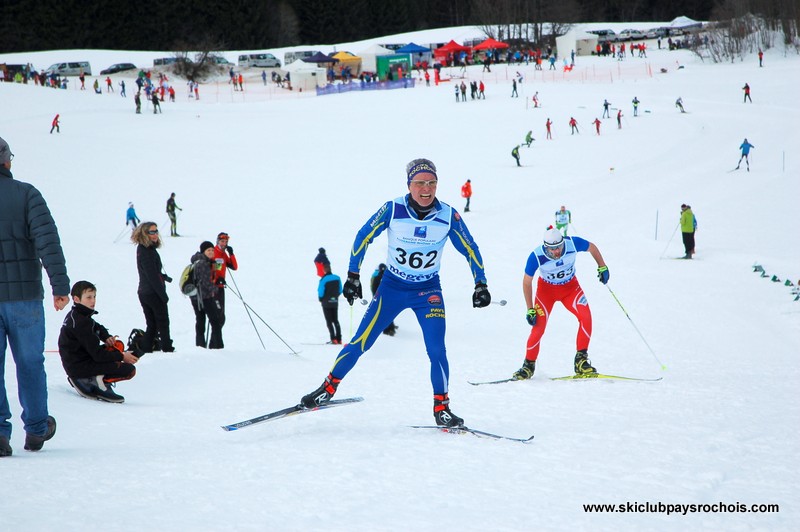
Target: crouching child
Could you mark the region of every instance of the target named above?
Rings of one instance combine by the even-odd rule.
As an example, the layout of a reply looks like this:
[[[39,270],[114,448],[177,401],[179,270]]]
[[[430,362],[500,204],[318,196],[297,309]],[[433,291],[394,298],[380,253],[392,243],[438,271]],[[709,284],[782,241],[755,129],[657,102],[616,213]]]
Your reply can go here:
[[[73,285],[70,293],[74,304],[63,322],[58,341],[59,353],[70,384],[81,397],[114,403],[124,403],[124,397],[114,392],[112,386],[117,382],[132,379],[136,373],[134,365],[142,354],[124,350],[124,344],[115,336],[110,335],[106,328],[94,320],[96,300],[96,287],[88,281],[79,281]]]

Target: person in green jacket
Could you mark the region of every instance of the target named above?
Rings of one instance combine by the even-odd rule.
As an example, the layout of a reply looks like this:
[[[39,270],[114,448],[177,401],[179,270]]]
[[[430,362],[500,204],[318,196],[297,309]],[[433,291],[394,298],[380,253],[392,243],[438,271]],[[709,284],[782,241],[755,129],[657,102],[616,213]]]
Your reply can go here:
[[[530,147],[532,142],[535,140],[532,136],[532,132],[530,129],[526,135],[525,140],[527,147]]]
[[[520,161],[519,148],[520,148],[519,144],[512,149],[511,155],[515,158],[517,166],[521,166]]]
[[[682,203],[681,208],[680,226],[681,228],[685,252],[684,259],[691,259],[693,254],[695,253],[695,239],[696,221],[690,206]]]

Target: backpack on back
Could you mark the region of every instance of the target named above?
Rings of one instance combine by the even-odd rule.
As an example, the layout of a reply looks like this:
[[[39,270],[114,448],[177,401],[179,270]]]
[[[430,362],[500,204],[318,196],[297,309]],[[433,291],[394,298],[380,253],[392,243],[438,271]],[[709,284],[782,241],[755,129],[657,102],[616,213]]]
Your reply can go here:
[[[194,268],[197,261],[195,261],[185,267],[181,274],[179,282],[179,287],[182,293],[186,296],[192,297],[197,295],[198,293],[197,287],[194,274]]]

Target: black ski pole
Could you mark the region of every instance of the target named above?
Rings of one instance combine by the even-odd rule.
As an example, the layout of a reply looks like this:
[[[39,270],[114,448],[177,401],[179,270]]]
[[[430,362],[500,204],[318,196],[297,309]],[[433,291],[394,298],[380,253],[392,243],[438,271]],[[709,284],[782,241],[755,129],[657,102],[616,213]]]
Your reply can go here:
[[[236,283],[232,275],[230,279],[234,282],[234,286],[236,290],[232,292],[241,300],[246,309],[259,319],[263,323],[283,344],[287,346],[294,355],[299,356],[299,355],[275,330],[248,304],[246,302],[238,291],[238,287],[236,287]]]
[[[230,291],[233,293],[241,300],[243,304],[247,314],[252,324],[263,349],[266,351],[266,348],[255,323],[251,315],[247,305],[244,301],[240,294],[234,278],[231,270],[231,280],[233,281],[235,289]]]

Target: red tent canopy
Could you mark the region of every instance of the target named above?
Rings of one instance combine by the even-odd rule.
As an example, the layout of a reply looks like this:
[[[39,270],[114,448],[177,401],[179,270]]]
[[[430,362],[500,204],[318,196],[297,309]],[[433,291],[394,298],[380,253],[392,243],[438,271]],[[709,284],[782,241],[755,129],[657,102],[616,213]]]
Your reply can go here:
[[[469,51],[470,47],[460,45],[452,40],[445,45],[434,50],[434,53],[438,55],[451,53],[452,52]]]
[[[498,49],[501,48],[508,48],[509,46],[508,44],[498,41],[492,38],[489,38],[472,48],[475,50]]]

